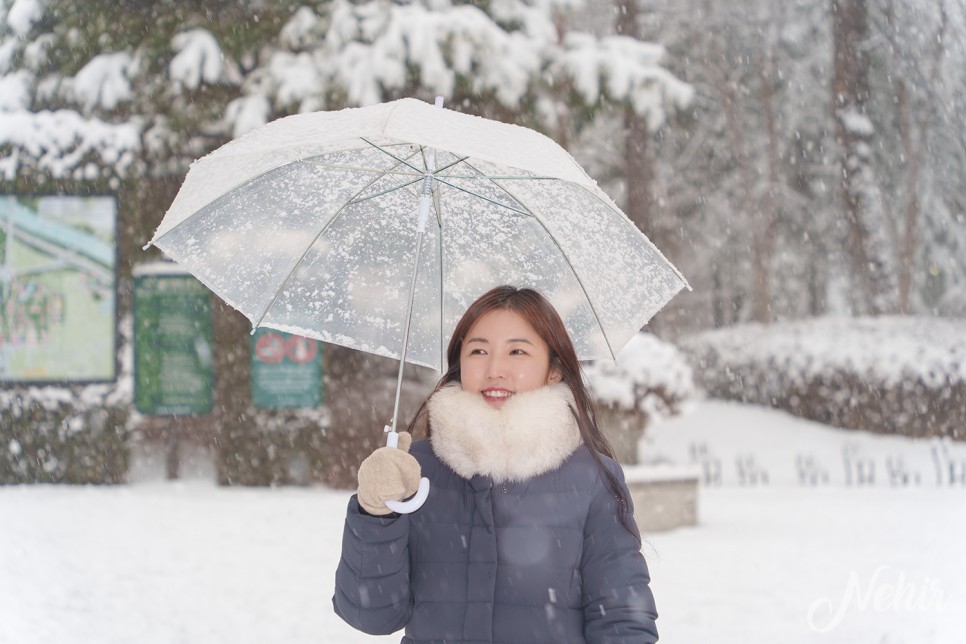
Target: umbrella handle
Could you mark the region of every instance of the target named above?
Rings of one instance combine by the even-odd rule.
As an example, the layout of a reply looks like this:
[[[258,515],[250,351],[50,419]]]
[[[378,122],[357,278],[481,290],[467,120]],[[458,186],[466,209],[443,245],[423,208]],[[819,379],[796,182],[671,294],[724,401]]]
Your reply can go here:
[[[424,503],[428,496],[430,487],[430,481],[425,477],[421,477],[416,493],[412,498],[407,501],[397,501],[389,500],[384,503],[391,510],[400,514],[409,514],[420,508]],[[387,437],[387,447],[398,448],[398,433],[394,431],[389,431]]]
[[[391,510],[400,514],[408,514],[413,512],[421,507],[428,497],[430,486],[430,481],[425,477],[421,477],[416,494],[412,498],[407,501],[385,501],[385,505]]]

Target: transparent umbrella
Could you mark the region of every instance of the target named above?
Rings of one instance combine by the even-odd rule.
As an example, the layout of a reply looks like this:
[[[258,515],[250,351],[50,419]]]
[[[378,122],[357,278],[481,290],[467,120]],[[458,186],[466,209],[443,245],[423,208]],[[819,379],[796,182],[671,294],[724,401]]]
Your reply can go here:
[[[442,370],[448,341],[457,320],[473,300],[497,284],[531,287],[545,294],[563,318],[581,359],[611,358],[666,303],[688,283],[561,146],[533,130],[460,113],[409,98],[373,106],[297,115],[279,119],[231,142],[195,162],[150,243],[156,245],[257,326],[269,327],[400,360],[399,384],[406,361]],[[389,441],[394,439],[399,400],[398,385]]]

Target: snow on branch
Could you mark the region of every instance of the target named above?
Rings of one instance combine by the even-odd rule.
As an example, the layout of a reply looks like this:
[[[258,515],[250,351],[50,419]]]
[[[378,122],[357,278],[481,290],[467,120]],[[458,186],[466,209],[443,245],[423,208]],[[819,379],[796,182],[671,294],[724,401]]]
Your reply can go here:
[[[446,96],[453,95],[457,74],[471,81],[475,94],[493,90],[502,103],[515,106],[526,90],[528,81],[541,68],[540,43],[519,33],[504,31],[480,9],[469,5],[441,7],[431,10],[420,4],[400,5],[354,5],[341,1],[334,9],[325,42],[325,60],[332,78],[345,88],[351,103],[362,105],[374,104],[383,100],[383,90],[399,90],[405,87],[407,69],[417,69],[421,85],[432,92]]]
[[[226,108],[226,121],[232,125],[232,137],[237,138],[267,123],[271,112],[271,105],[267,97],[262,94],[252,94],[233,100]]]
[[[101,54],[94,57],[68,81],[69,90],[86,111],[98,108],[113,110],[121,103],[131,100],[133,93],[130,80],[137,72],[137,63],[129,52],[117,52],[109,54]]]
[[[33,159],[39,170],[49,173],[53,178],[81,178],[90,174],[92,161],[112,167],[117,174],[123,176],[133,161],[140,144],[138,127],[134,123],[112,124],[96,119],[87,119],[76,111],[68,110],[32,112],[21,111],[4,112],[0,124],[0,150],[11,149],[12,153],[0,152],[0,170],[6,180],[14,180],[23,155]]]
[[[311,8],[303,6],[296,11],[279,33],[279,43],[295,51],[305,50],[317,41],[321,20]]]
[[[660,65],[665,53],[663,47],[624,36],[610,36],[599,39],[584,33],[569,33],[566,38],[556,66],[573,79],[575,88],[585,102],[593,105],[603,93],[615,101],[628,102],[638,115],[646,119],[649,129],[657,130],[667,121],[666,111],[668,107],[682,108],[689,104],[693,95],[693,87],[678,79]]]
[[[32,93],[32,76],[23,69],[5,76],[0,76],[0,112],[27,109],[30,105]]]
[[[181,86],[191,91],[197,90],[202,83],[211,84],[219,83],[236,84],[240,83],[238,70],[234,66],[225,56],[215,37],[205,29],[198,28],[176,34],[171,41],[171,46],[177,52],[169,64],[169,75],[176,86]]]
[[[44,9],[40,0],[14,0],[7,13],[6,20],[7,24],[16,35],[23,37],[32,29],[33,25],[42,18]]]

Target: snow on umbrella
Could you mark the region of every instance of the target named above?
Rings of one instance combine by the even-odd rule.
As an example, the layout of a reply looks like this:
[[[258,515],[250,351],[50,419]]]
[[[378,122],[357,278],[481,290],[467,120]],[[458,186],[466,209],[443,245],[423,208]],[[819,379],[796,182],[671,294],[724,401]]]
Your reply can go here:
[[[373,106],[289,116],[260,127],[196,161],[151,241],[253,323],[404,361],[420,364],[442,370],[449,337],[462,312],[480,295],[500,283],[533,288],[546,295],[563,318],[581,359],[611,358],[687,282],[561,146],[533,130],[435,107],[411,98]]]

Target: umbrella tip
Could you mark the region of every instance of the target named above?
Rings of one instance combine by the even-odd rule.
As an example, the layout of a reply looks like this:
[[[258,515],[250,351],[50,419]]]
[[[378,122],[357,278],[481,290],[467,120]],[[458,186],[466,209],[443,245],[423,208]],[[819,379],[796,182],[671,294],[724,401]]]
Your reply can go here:
[[[142,247],[142,251],[147,251],[150,247],[152,244],[150,241],[143,246]]]

